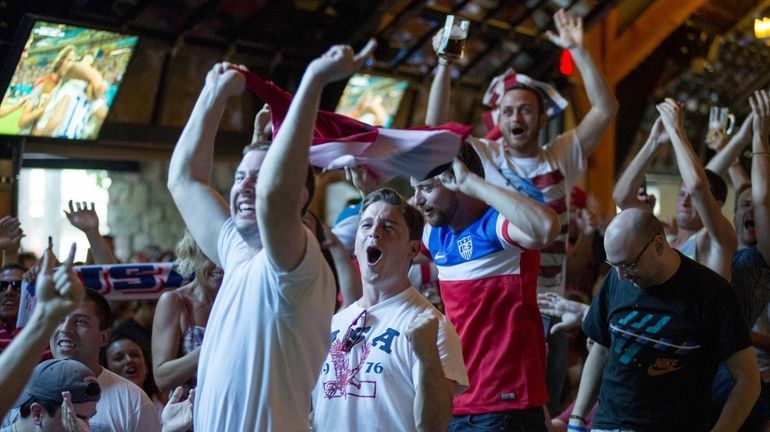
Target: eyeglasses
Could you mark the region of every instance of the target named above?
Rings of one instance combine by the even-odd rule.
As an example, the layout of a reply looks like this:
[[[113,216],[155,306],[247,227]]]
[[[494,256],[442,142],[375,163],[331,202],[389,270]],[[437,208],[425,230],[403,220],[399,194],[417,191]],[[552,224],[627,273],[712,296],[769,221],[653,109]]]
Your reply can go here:
[[[366,327],[367,311],[365,308],[351,323],[348,328],[342,342],[342,350],[345,352],[350,352],[354,346],[365,339],[364,332]],[[356,327],[356,323],[360,320],[362,325]]]
[[[658,235],[657,233],[650,239],[641,251],[637,256],[631,263],[625,264],[615,264],[609,261],[610,260],[605,260],[605,264],[606,263],[618,271],[622,271],[626,273],[633,272],[641,257],[652,242]]]
[[[22,284],[22,280],[18,280],[16,281],[0,281],[0,292],[4,291],[8,289],[8,287],[12,288],[15,292],[20,292]]]

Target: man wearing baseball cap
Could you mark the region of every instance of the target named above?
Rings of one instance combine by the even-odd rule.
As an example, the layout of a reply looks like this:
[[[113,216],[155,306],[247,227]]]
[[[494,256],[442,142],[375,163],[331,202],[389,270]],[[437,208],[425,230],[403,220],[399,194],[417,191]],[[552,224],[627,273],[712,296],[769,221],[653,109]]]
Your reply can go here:
[[[15,422],[0,431],[1,432],[20,432],[33,431],[54,432],[70,430],[76,425],[87,431],[86,421],[96,413],[96,404],[100,397],[101,388],[89,368],[77,361],[69,359],[55,359],[40,363],[35,369],[31,379],[15,406],[19,411],[19,415]]]

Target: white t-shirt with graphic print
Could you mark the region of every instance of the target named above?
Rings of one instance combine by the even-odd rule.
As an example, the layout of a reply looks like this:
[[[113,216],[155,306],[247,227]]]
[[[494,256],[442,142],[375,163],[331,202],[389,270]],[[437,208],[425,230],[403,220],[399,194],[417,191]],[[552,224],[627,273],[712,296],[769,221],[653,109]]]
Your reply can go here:
[[[413,407],[419,375],[419,363],[405,334],[411,323],[425,310],[431,310],[439,317],[438,349],[445,376],[456,383],[455,394],[464,391],[469,384],[462,356],[460,340],[453,326],[415,289],[410,287],[397,295],[367,309],[364,317],[362,307],[355,303],[333,316],[330,351],[322,368],[320,377],[313,393],[313,431],[416,431]],[[357,342],[347,351],[343,347],[346,333]]]

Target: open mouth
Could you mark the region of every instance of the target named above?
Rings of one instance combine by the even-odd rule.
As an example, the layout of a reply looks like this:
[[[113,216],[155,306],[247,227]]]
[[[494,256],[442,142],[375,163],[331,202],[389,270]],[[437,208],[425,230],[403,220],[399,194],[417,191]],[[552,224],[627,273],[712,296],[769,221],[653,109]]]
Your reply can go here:
[[[371,246],[366,248],[367,261],[369,265],[375,265],[381,260],[382,256],[382,251],[374,247]]]
[[[750,229],[754,229],[755,227],[755,222],[752,220],[747,220],[744,224],[744,228]]]
[[[514,136],[520,135],[521,134],[525,132],[525,129],[521,127],[513,127],[511,131]]]
[[[59,348],[71,349],[76,347],[74,346],[76,346],[74,342],[67,340],[60,340],[57,344]]]
[[[251,204],[242,203],[238,205],[238,211],[241,213],[253,213],[255,210],[255,206]]]

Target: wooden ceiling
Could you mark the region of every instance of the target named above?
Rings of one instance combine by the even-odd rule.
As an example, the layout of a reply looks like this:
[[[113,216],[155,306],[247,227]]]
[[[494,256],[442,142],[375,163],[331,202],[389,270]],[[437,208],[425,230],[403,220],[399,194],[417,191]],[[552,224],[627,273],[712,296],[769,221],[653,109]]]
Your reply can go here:
[[[465,56],[454,71],[456,82],[481,92],[492,77],[509,67],[543,80],[552,80],[557,76],[558,49],[544,37],[544,31],[552,27],[552,15],[559,8],[565,8],[585,19],[587,29],[604,18],[615,7],[618,11],[618,32],[627,28],[653,4],[660,2],[676,5],[668,0],[248,0],[1,0],[0,8],[0,58],[4,57],[21,17],[26,13],[34,13],[140,35],[143,39],[104,132],[105,140],[119,143],[136,141],[173,142],[178,129],[186,120],[206,72],[214,62],[225,59],[245,64],[289,90],[294,88],[306,64],[332,44],[345,43],[360,47],[370,36],[379,40],[374,71],[425,83],[436,62],[431,45],[431,37],[442,24],[447,14],[457,14],[471,19],[472,25]],[[703,3],[682,28],[672,33],[649,57],[670,56],[678,51],[682,61],[670,62],[661,70],[659,63],[646,61],[624,80],[636,79],[630,86],[644,89],[647,96],[689,70],[689,59],[701,52],[682,53],[679,48],[695,44],[688,35],[700,32],[695,41],[709,41],[732,28],[757,6],[757,0],[708,0]],[[235,133],[233,143],[250,130],[250,117],[257,109],[257,102],[235,101],[224,121],[224,128]],[[333,106],[342,89],[340,85],[331,90],[323,104],[328,108]]]

